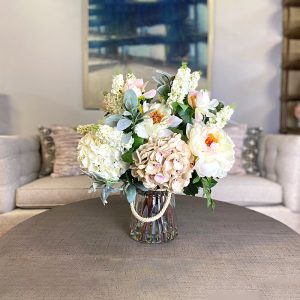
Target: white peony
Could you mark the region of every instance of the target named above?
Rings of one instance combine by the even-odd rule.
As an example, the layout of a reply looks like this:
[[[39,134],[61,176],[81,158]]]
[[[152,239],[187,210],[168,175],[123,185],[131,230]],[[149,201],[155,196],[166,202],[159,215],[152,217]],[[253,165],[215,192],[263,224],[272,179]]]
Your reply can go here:
[[[95,133],[91,132],[82,137],[78,146],[78,160],[80,163],[81,167],[90,173],[95,173],[102,178],[109,181],[115,181],[119,180],[120,176],[125,173],[129,166],[128,164],[123,161],[121,157],[123,153],[130,149],[133,143],[133,137],[126,143],[123,142],[124,138],[123,132],[119,131],[115,128],[110,127],[106,125],[100,125],[98,130]]]
[[[189,140],[188,144],[192,153],[196,156],[197,159],[194,167],[199,177],[205,177],[222,178],[226,176],[228,172],[232,167],[234,162],[234,144],[230,138],[223,130],[216,127],[203,127],[199,124],[196,124],[189,130],[188,135]]]
[[[167,128],[172,127],[177,127],[182,121],[181,119],[171,114],[171,109],[165,105],[160,103],[154,103],[150,104],[144,101],[143,106],[143,113],[150,111],[147,117],[140,123],[136,125],[134,130],[137,135],[142,138],[148,139],[150,137],[156,137],[160,138],[169,136],[174,133]]]

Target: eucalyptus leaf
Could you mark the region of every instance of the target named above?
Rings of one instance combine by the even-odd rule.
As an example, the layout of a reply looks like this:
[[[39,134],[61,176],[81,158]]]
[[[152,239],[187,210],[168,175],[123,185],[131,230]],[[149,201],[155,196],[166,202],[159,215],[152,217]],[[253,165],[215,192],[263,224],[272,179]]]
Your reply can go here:
[[[128,128],[132,123],[132,121],[127,118],[123,118],[119,120],[117,124],[117,129],[120,131],[122,131]]]
[[[137,182],[133,184],[137,187],[136,188],[144,192],[147,192],[148,190],[141,182]]]
[[[132,185],[130,185],[125,189],[125,193],[127,198],[128,203],[132,203],[135,200],[136,196],[136,188],[135,186],[131,184]]]

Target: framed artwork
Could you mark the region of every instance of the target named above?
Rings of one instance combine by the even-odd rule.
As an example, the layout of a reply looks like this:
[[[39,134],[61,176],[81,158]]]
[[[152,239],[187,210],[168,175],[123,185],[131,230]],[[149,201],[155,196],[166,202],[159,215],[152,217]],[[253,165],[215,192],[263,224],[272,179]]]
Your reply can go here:
[[[200,70],[202,74],[200,83],[200,87],[210,88],[212,43],[212,0],[83,0],[83,66],[84,108],[89,109],[100,109],[104,91],[110,91],[112,76],[119,73],[133,72],[137,76],[149,81],[155,74],[155,70],[163,69],[174,75],[183,61],[188,62],[189,66],[193,71]]]

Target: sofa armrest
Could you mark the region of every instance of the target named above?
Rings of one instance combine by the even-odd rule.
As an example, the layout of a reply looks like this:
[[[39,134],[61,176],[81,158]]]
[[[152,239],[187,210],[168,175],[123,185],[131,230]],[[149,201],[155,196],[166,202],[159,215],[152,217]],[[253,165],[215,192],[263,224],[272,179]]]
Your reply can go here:
[[[259,152],[258,161],[260,170],[263,176],[268,179],[279,183],[283,189],[283,203],[290,209],[295,212],[300,212],[300,136],[294,135],[267,134],[261,138],[259,146]]]
[[[40,155],[39,151],[40,145],[39,140],[37,136],[24,137],[18,136],[0,136],[0,213],[6,212],[14,209],[15,203],[16,189],[20,186],[32,181],[37,178],[40,166]]]

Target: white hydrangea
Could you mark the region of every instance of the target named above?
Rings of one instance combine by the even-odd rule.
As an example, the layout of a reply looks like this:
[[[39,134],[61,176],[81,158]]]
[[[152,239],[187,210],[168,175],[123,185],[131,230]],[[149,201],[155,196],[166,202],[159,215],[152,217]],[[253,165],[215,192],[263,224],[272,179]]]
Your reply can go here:
[[[100,125],[98,130],[95,133],[91,132],[82,137],[78,146],[78,159],[83,169],[90,173],[95,173],[102,178],[109,181],[115,181],[119,180],[120,176],[125,173],[130,166],[122,160],[122,154],[132,147],[133,142],[133,138],[130,138],[129,142],[124,143],[124,134],[116,129],[106,125]]]
[[[196,90],[197,86],[198,88],[198,84],[200,77],[200,72],[196,71],[197,72],[193,72],[190,76],[189,88],[189,92],[192,91]]]
[[[119,74],[113,77],[111,93],[115,95],[117,95],[123,90],[124,84],[124,79],[122,74]]]
[[[168,96],[167,103],[171,108],[174,102],[183,103],[184,97],[188,94],[190,85],[190,81],[191,71],[186,65],[184,65],[180,68],[179,68],[176,75],[171,88],[171,91]]]
[[[230,106],[226,106],[218,112],[217,113],[216,115],[211,116],[209,120],[206,125],[210,127],[216,127],[220,129],[222,129],[227,123],[230,119],[234,111],[232,107]]]

